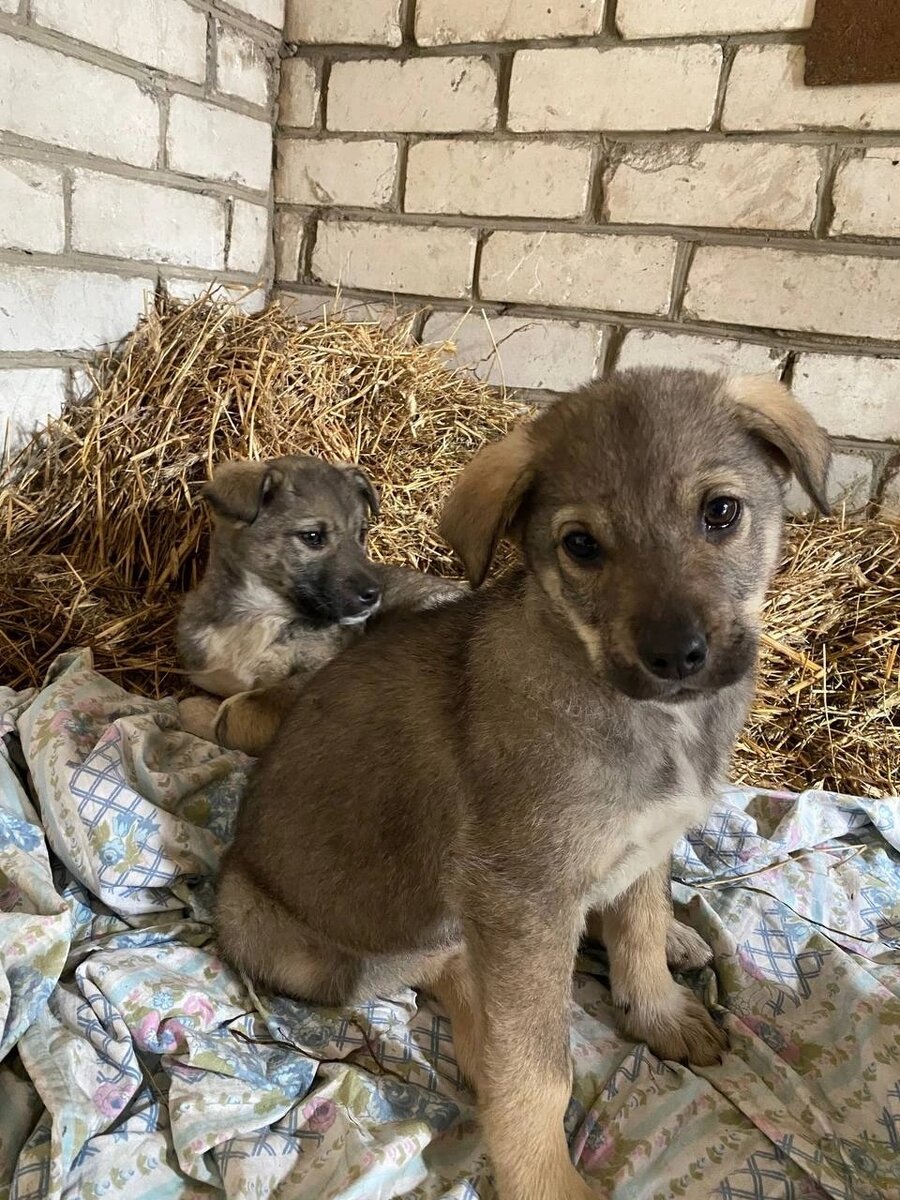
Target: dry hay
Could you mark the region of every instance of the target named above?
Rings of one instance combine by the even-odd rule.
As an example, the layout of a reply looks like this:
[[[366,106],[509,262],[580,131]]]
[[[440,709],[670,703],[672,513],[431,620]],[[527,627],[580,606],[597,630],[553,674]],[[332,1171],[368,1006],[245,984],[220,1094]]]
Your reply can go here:
[[[0,637],[5,668],[0,682],[15,686],[39,683],[53,656],[71,645],[90,644],[97,668],[131,688],[153,694],[184,690],[172,648],[177,605],[205,554],[206,519],[195,495],[215,461],[308,452],[362,463],[383,491],[383,518],[372,530],[374,556],[447,574],[454,568],[435,534],[436,514],[454,474],[484,440],[499,437],[524,410],[511,400],[444,366],[442,350],[411,342],[406,321],[389,328],[327,319],[305,326],[276,306],[252,316],[231,306],[161,300],[120,352],[96,364],[94,396],[67,410],[19,454],[0,499],[8,546],[0,567]],[[735,762],[737,779],[778,788],[821,786],[854,794],[900,793],[900,523],[884,520],[855,525],[833,520],[791,523],[783,568],[769,603],[758,699]]]

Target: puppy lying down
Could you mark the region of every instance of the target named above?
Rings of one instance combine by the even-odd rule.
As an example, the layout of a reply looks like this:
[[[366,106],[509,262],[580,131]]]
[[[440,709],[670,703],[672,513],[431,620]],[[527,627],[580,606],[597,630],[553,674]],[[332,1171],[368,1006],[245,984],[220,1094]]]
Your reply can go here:
[[[290,456],[259,462],[242,461],[222,463],[202,492],[215,518],[208,566],[200,584],[185,600],[178,626],[178,651],[194,685],[213,696],[231,698],[224,703],[197,696],[181,703],[184,728],[209,739],[252,754],[260,752],[306,679],[358,637],[376,614],[432,607],[461,597],[462,586],[401,567],[378,564],[367,557],[365,546],[369,518],[378,515],[379,498],[367,475],[357,467],[335,466],[309,456]]]

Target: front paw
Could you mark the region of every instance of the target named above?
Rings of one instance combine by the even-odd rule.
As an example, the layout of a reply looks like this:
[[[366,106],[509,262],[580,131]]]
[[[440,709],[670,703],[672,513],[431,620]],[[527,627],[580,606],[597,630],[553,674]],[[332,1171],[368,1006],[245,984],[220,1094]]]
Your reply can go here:
[[[690,990],[673,983],[663,1002],[652,1004],[642,1003],[629,1005],[618,999],[619,1014],[617,1023],[620,1030],[625,1036],[645,1043],[661,1059],[700,1066],[711,1066],[720,1064],[729,1044],[727,1034],[716,1025],[707,1009]]]
[[[666,957],[669,970],[681,972],[696,970],[710,965],[713,960],[713,953],[709,946],[695,930],[674,918],[669,925],[666,936]]]

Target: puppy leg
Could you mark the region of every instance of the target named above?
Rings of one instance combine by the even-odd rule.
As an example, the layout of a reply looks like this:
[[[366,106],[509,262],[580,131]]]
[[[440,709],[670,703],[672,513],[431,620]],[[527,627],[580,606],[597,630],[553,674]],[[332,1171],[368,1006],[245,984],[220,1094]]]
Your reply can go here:
[[[181,701],[178,706],[182,727],[185,731],[205,740],[213,742],[216,740],[214,732],[216,719],[219,709],[219,701],[210,696],[192,696]]]
[[[446,1010],[450,1018],[454,1051],[460,1071],[468,1083],[477,1091],[481,1054],[481,1034],[479,1022],[480,1002],[477,989],[477,981],[470,962],[468,952],[464,949],[446,961],[438,973],[431,979],[423,979],[422,988],[435,997]]]
[[[544,912],[522,918],[520,913],[501,918],[494,929],[471,929],[466,936],[481,1003],[479,1025],[481,1053],[477,1071],[482,1122],[500,1200],[588,1200],[593,1195],[571,1162],[563,1125],[571,1093],[571,1061],[569,1051],[571,980],[580,925],[580,913],[572,912],[567,920],[547,920]]]
[[[718,1063],[727,1045],[727,1037],[715,1024],[704,1006],[689,990],[676,984],[666,966],[666,938],[671,919],[667,865],[642,875],[604,913],[604,934],[609,957],[613,999],[619,1012],[618,1026],[626,1036],[645,1043],[661,1058],[706,1066]]]
[[[274,738],[286,713],[293,704],[308,676],[292,676],[273,686],[240,693],[225,700],[219,708],[214,727],[214,739],[225,748],[239,750],[251,756],[258,756]]]
[[[713,959],[713,953],[709,946],[697,932],[671,915],[666,932],[666,961],[670,970],[680,972],[693,971],[709,965]],[[606,944],[604,933],[604,913],[599,910],[593,910],[587,915],[586,928],[586,935],[590,940]]]

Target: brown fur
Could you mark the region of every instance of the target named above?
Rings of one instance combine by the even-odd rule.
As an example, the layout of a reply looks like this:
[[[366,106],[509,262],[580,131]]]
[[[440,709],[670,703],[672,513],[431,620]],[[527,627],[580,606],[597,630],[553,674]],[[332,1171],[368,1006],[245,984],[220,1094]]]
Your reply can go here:
[[[440,610],[386,622],[311,679],[251,777],[219,885],[217,923],[220,952],[257,982],[307,999],[348,1004],[409,984],[428,988],[448,1006],[462,1063],[474,1082],[501,1200],[581,1200],[591,1194],[569,1161],[562,1120],[570,1090],[568,1006],[576,947],[591,909],[602,916],[620,1028],[662,1057],[714,1064],[727,1039],[693,994],[673,982],[664,961],[671,922],[665,863],[676,839],[707,813],[752,695],[760,603],[777,561],[785,456],[818,495],[824,491],[827,441],[779,384],[736,385],[699,372],[629,372],[560,400],[507,440],[483,450],[463,473],[445,512],[444,530],[476,582],[484,576],[499,538],[514,536],[524,565],[496,583]],[[716,495],[740,498],[744,512],[727,531],[710,529]],[[603,554],[590,564],[571,556],[592,536]],[[707,642],[704,660],[686,657],[702,633]]]

